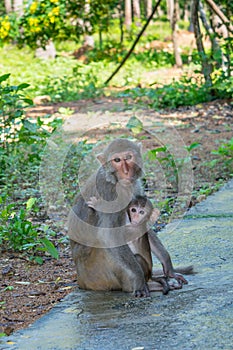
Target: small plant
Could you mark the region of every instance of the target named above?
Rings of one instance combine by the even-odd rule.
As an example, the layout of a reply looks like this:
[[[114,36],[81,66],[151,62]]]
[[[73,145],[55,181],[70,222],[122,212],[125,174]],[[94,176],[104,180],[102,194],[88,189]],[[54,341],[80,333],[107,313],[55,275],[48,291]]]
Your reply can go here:
[[[214,85],[215,90],[218,97],[219,98],[225,99],[228,98],[232,98],[233,96],[233,77],[227,77],[227,78],[223,76],[223,78],[218,79],[216,83]]]
[[[53,258],[58,258],[58,252],[53,244],[49,239],[49,234],[48,227],[45,227],[43,231],[38,225],[33,224],[28,218],[30,212],[32,208],[36,202],[36,198],[30,198],[27,202],[25,207],[15,211],[15,204],[6,204],[1,196],[0,199],[0,204],[1,208],[0,219],[1,228],[0,237],[0,243],[8,248],[21,252],[26,251],[31,253],[31,259],[39,263],[43,263],[43,259],[39,256],[35,256],[36,253],[41,252],[46,252],[50,254]]]
[[[103,64],[101,62],[96,64],[94,63],[90,64],[90,68],[81,63],[76,65],[73,69],[70,75],[59,76],[51,75],[45,78],[43,82],[42,81],[43,88],[41,92],[43,94],[48,94],[53,101],[69,101],[81,99],[86,98],[93,98],[102,94],[101,80],[98,78],[98,74],[102,68],[104,70]]]
[[[178,159],[174,159],[173,155],[169,152],[169,148],[165,145],[164,146],[158,147],[147,152],[148,158],[150,161],[154,161],[156,159],[161,165],[164,169],[165,175],[168,180],[172,185],[173,189],[178,192],[178,179],[179,163],[180,163]]]
[[[61,125],[62,120],[60,118],[47,123],[39,118],[31,120],[25,116],[25,107],[31,105],[32,101],[26,98],[21,91],[30,85],[24,83],[17,86],[13,86],[6,83],[9,78],[10,74],[6,74],[0,77],[0,130],[2,136],[0,140],[1,145],[0,152],[0,186],[1,190],[0,205],[0,224],[1,228],[0,235],[0,243],[3,248],[10,249],[20,252],[24,254],[29,254],[29,258],[39,263],[43,263],[42,257],[44,253],[50,254],[53,258],[58,258],[58,252],[50,238],[56,234],[45,225],[34,224],[30,219],[32,212],[36,213],[39,209],[37,202],[39,201],[32,196],[37,195],[38,191],[37,185],[38,181],[40,160],[47,139],[55,129]],[[25,204],[25,198],[28,199]]]
[[[225,166],[232,166],[233,164],[233,136],[229,141],[222,144],[218,149],[211,152],[212,154],[217,155],[221,158],[223,159]]]
[[[67,23],[64,20],[67,14],[65,0],[52,0],[50,1],[32,1],[29,6],[25,8],[24,15],[20,17],[19,24],[21,30],[20,34],[17,39],[18,39],[18,43],[22,46],[26,44],[30,46],[35,48],[39,45],[45,46],[48,42],[50,38],[59,37],[64,37],[68,27],[64,27],[64,23]]]
[[[135,88],[127,90],[118,94],[118,96],[123,97],[130,97],[137,101],[138,103],[145,104],[145,103],[156,110],[162,108],[176,108],[180,106],[189,105],[193,105],[207,101],[212,99],[211,93],[204,84],[202,85],[196,82],[189,78],[184,76],[180,81],[174,81],[170,84],[166,84],[161,87],[153,88]]]
[[[218,157],[208,162],[207,165],[211,167],[214,167],[220,164],[221,164],[221,177],[227,176],[225,177],[233,176],[233,138],[232,138],[228,141],[223,143],[217,150],[213,150],[211,153],[216,156]]]
[[[143,131],[143,126],[142,122],[137,118],[138,117],[132,116],[129,120],[126,126],[126,127],[132,131],[132,133],[136,135]]]
[[[208,196],[213,193],[220,189],[223,185],[224,182],[220,179],[219,180],[219,181],[213,185],[210,183],[211,184],[206,184],[201,187],[197,190],[193,191],[193,196],[196,197],[204,195],[204,196]]]
[[[9,78],[11,74],[7,74],[0,76],[0,132],[1,136],[0,143],[5,149],[10,141],[15,141],[18,136],[18,132],[22,124],[24,117],[24,108],[29,105],[33,104],[31,100],[22,95],[21,91],[28,87],[30,85],[26,83],[21,84],[17,86],[13,86],[5,83]]]

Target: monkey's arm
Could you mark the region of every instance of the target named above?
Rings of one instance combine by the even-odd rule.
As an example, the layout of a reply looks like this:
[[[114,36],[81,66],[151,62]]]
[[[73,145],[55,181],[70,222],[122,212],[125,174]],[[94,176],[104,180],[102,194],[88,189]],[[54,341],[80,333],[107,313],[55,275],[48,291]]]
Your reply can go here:
[[[168,252],[153,230],[151,228],[148,232],[149,241],[151,249],[151,250],[159,260],[163,266],[163,270],[165,277],[173,278],[176,279],[179,284],[179,285],[186,284],[188,283],[186,279],[180,274],[176,272],[174,268],[172,263],[171,258]]]

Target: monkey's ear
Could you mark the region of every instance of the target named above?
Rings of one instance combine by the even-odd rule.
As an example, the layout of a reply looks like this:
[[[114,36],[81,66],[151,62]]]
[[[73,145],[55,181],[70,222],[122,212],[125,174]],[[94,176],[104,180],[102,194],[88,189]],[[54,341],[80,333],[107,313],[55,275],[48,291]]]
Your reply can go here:
[[[105,157],[103,153],[101,153],[96,156],[96,157],[103,166],[106,162],[106,161]]]

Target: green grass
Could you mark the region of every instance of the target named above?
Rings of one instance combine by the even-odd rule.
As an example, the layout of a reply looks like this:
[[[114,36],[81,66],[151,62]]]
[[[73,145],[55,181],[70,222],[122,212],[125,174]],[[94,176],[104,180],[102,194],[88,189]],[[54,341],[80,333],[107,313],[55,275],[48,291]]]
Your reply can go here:
[[[27,47],[20,49],[12,45],[5,46],[0,49],[0,75],[10,73],[10,84],[17,85],[23,83],[31,84],[26,91],[27,97],[32,99],[36,96],[43,95],[50,95],[52,102],[74,101],[81,99],[94,98],[106,95],[113,95],[118,96],[115,88],[125,88],[129,89],[122,94],[126,99],[130,97],[136,101],[149,105],[153,108],[176,107],[182,105],[196,104],[207,101],[213,98],[232,97],[233,85],[233,79],[220,78],[215,84],[215,92],[209,91],[209,88],[186,77],[178,82],[173,82],[171,74],[159,68],[172,68],[175,62],[172,51],[166,49],[158,51],[151,49],[145,48],[145,44],[155,40],[163,41],[172,35],[168,20],[160,21],[155,20],[149,26],[137,45],[133,53],[110,83],[108,87],[104,87],[104,83],[118,66],[127,53],[137,35],[140,31],[140,27],[133,25],[130,32],[125,33],[123,46],[120,45],[120,31],[117,21],[113,21],[108,33],[103,33],[103,48],[99,50],[98,35],[94,35],[96,48],[85,53],[85,62],[76,59],[71,55],[81,45],[71,41],[56,43],[57,55],[56,60],[46,60],[35,58],[34,51]],[[200,70],[200,60],[195,49],[192,55],[192,63],[188,67],[189,71]],[[184,64],[188,64],[188,52],[184,47],[182,55]],[[182,22],[182,28],[186,29],[187,24]],[[184,66],[184,73],[188,65]]]
[[[108,33],[103,33],[103,49],[99,50],[98,37],[96,33],[94,37],[96,43],[95,49],[86,54],[88,63],[83,63],[75,59],[71,54],[81,46],[73,41],[68,41],[55,43],[57,51],[57,58],[54,60],[43,60],[35,58],[34,51],[26,46],[20,49],[12,45],[6,45],[0,49],[0,75],[8,73],[12,73],[8,82],[15,85],[27,82],[31,85],[27,90],[28,97],[33,98],[38,95],[49,94],[54,101],[64,101],[82,98],[92,97],[103,93],[102,91],[94,92],[94,90],[103,86],[104,81],[108,78],[124,57],[142,27],[133,26],[130,32],[125,33],[123,46],[121,47],[119,43],[120,39],[120,32],[118,22],[116,19],[111,25]],[[140,50],[146,43],[155,40],[163,40],[170,35],[170,28],[168,22],[154,21],[148,27],[137,46],[135,51],[111,83],[114,86],[136,86],[139,84],[147,85],[154,83],[154,79],[146,73],[157,70],[160,67],[171,67],[174,62],[172,55],[166,52],[159,53],[154,50]]]
[[[43,82],[46,77],[53,75],[60,75],[58,76],[71,75],[72,73],[72,68],[76,66],[76,61],[71,57],[59,57],[55,60],[43,60],[34,57],[34,51],[28,48],[19,49],[16,47],[8,45],[0,49],[0,74],[12,73],[9,80],[10,83],[15,85],[27,82],[30,84],[30,88],[27,91],[30,97],[33,97],[39,94],[44,87],[44,83]]]
[[[27,90],[28,97],[32,98],[38,95],[49,94],[53,100],[58,100],[65,101],[88,97],[92,97],[94,88],[99,88],[103,86],[104,82],[114,70],[124,56],[127,51],[117,53],[114,60],[103,54],[98,61],[94,61],[93,57],[98,56],[99,51],[91,52],[92,60],[89,64],[83,63],[77,60],[70,55],[62,56],[62,51],[58,51],[58,57],[54,60],[44,60],[34,57],[34,52],[28,48],[19,49],[11,45],[0,48],[0,74],[11,73],[9,82],[14,85],[27,82],[31,85]],[[161,52],[160,54],[151,51],[143,53],[133,54],[119,73],[113,80],[111,84],[118,87],[125,86],[135,86],[142,83],[148,85],[154,82],[154,78],[148,75],[148,71],[155,71],[160,66],[171,66],[173,59],[170,54]],[[84,89],[87,95],[83,94]],[[91,84],[92,88],[88,88]],[[71,42],[68,46],[71,47]]]

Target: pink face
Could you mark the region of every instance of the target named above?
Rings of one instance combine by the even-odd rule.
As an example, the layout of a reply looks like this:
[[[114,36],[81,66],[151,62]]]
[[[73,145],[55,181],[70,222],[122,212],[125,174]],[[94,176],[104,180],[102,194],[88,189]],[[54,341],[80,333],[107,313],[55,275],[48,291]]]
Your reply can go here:
[[[144,221],[146,214],[145,210],[143,208],[135,206],[131,206],[133,207],[130,207],[129,212],[131,224],[138,224]]]
[[[135,170],[134,165],[135,167],[135,157],[133,152],[129,151],[128,152],[124,152],[115,154],[111,157],[111,163],[114,168],[116,171],[117,176],[118,180],[127,180],[131,181],[133,178]]]

